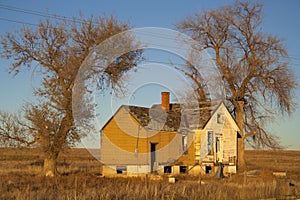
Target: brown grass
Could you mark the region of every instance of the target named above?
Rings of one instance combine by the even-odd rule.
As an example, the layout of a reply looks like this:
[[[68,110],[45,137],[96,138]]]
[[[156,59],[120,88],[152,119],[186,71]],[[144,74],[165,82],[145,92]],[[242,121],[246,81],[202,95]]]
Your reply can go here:
[[[135,178],[127,178],[121,177],[111,178],[107,178],[99,176],[101,164],[95,159],[84,149],[70,149],[66,151],[60,156],[58,170],[61,175],[54,178],[46,178],[38,175],[42,168],[41,162],[42,158],[37,149],[0,149],[0,199],[295,199],[300,197],[299,187],[300,183],[300,151],[246,151],[247,172],[223,179],[218,179],[207,176],[194,177],[183,175],[176,177],[178,181],[174,184],[168,183],[166,176],[160,181],[155,181],[145,177]],[[286,172],[286,177],[276,177],[271,174],[275,171]]]

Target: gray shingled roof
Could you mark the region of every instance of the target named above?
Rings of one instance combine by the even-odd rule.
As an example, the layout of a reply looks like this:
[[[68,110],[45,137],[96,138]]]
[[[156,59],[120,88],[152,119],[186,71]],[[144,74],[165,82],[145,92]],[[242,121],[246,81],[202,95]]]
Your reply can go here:
[[[125,106],[129,113],[131,113],[142,126],[150,130],[165,131],[174,131],[178,132],[191,131],[198,128],[203,128],[211,116],[214,111],[218,106],[220,102],[214,101],[208,101],[206,102],[186,104],[170,104],[170,108],[168,112],[162,109],[160,104],[155,104],[150,108],[141,107],[135,106]]]

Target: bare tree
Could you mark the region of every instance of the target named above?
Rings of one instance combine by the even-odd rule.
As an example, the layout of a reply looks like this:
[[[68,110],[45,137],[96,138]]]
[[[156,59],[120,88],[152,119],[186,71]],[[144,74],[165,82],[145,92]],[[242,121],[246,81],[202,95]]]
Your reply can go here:
[[[242,137],[238,139],[238,165],[239,169],[244,169],[245,165],[244,156],[244,142],[249,135],[254,139],[250,141],[253,146],[261,148],[279,148],[280,146],[275,136],[268,132],[265,125],[269,120],[273,120],[276,115],[281,114],[290,114],[295,110],[294,95],[294,91],[297,86],[296,78],[287,61],[288,55],[281,39],[261,31],[261,17],[263,5],[257,4],[252,4],[248,2],[238,2],[233,5],[222,7],[218,9],[201,12],[189,17],[177,24],[178,29],[188,34],[202,45],[199,50],[206,49],[211,52],[222,78],[226,95],[226,102],[231,109],[241,130]]]
[[[20,120],[21,117],[18,115],[0,111],[0,145],[4,147],[26,147],[31,145],[35,143],[34,139],[35,138],[31,137],[32,135],[33,130],[28,129],[28,125],[21,121]]]
[[[18,74],[18,72],[27,68],[31,69],[37,64],[39,68],[39,75],[42,75],[41,86],[35,90],[34,94],[38,97],[39,103],[26,105],[24,120],[31,123],[27,125],[19,123],[20,127],[27,128],[32,133],[21,139],[28,140],[32,140],[28,144],[38,143],[45,155],[44,164],[44,174],[52,176],[56,174],[56,161],[61,150],[79,141],[85,134],[78,131],[75,126],[72,106],[73,94],[73,89],[78,71],[85,59],[94,48],[108,38],[130,28],[127,23],[118,22],[114,17],[92,17],[86,20],[82,17],[80,20],[68,21],[52,21],[49,19],[40,22],[36,29],[29,27],[23,28],[17,33],[8,33],[1,39],[2,49],[1,56],[8,59],[12,59],[13,63],[9,69],[10,73]],[[136,66],[141,56],[141,51],[137,50],[123,54],[101,71],[93,71],[99,75],[98,88],[118,90],[118,87],[122,87],[120,80],[123,74]],[[93,113],[93,106],[91,100],[82,96],[82,100],[85,104],[81,110],[87,128]],[[125,44],[131,44],[134,50],[136,45],[132,37],[128,37]],[[24,134],[16,129],[14,135]],[[1,137],[8,139],[15,139],[2,134]]]

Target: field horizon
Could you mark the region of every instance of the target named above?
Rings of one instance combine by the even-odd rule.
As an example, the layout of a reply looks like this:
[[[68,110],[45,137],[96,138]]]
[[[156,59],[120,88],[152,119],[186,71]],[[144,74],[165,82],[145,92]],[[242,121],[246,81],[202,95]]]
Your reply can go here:
[[[176,183],[168,183],[169,175],[159,177],[155,176],[128,177],[122,176],[110,178],[101,176],[101,163],[89,153],[89,151],[83,148],[76,148],[66,149],[60,154],[57,167],[59,175],[53,178],[48,178],[41,176],[43,161],[43,156],[38,148],[0,148],[0,199],[296,199],[300,198],[300,151],[290,150],[280,150],[276,151],[268,150],[245,150],[246,170],[244,173],[238,173],[229,177],[222,179],[207,175],[193,176],[184,174],[175,177]]]

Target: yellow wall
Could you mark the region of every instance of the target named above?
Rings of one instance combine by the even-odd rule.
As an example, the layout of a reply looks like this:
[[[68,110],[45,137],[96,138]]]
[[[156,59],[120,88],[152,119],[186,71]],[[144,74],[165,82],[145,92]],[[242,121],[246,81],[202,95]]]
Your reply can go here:
[[[147,130],[144,128],[139,126],[139,123],[130,115],[126,109],[122,108],[116,114],[104,128],[101,133],[101,159],[104,163],[113,164],[150,164],[150,143],[157,143],[156,148],[156,156],[157,162],[165,163],[166,162],[174,161],[180,157],[182,153],[181,140],[181,134],[177,134],[176,132],[156,132]]]
[[[207,131],[212,130],[214,138],[216,133],[222,135],[223,150],[222,153],[224,162],[229,162],[229,157],[233,157],[237,155],[237,151],[236,147],[237,141],[237,135],[238,127],[224,105],[222,104],[208,122],[203,130],[195,130],[195,134],[188,134],[188,153],[183,155],[182,148],[182,135],[175,132],[161,132],[150,131],[140,126],[140,125],[132,115],[123,107],[121,107],[114,117],[107,124],[101,132],[101,160],[104,164],[111,165],[150,165],[150,149],[151,143],[157,143],[156,148],[156,161],[161,165],[166,165],[171,164],[188,166],[198,173],[197,167],[192,168],[198,163],[201,164],[209,162],[212,164],[216,161],[215,153],[211,156],[207,156]],[[217,117],[218,112],[224,114],[224,123],[217,123]],[[216,145],[213,142],[213,151]],[[201,168],[200,172],[205,170]]]

